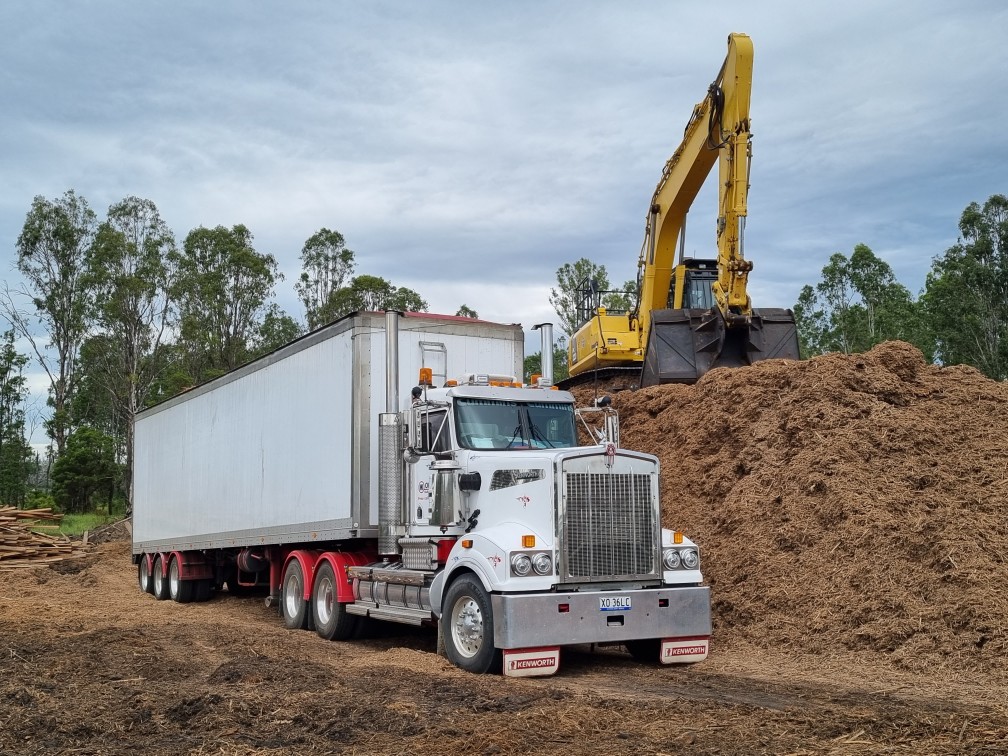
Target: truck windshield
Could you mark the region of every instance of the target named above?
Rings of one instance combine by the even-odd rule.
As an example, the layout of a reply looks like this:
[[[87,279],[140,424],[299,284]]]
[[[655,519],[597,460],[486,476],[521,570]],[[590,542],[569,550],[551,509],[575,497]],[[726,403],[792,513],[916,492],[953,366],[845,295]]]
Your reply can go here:
[[[458,440],[463,448],[478,450],[565,448],[576,446],[576,435],[573,405],[559,402],[512,402],[508,401],[460,398],[455,403]]]

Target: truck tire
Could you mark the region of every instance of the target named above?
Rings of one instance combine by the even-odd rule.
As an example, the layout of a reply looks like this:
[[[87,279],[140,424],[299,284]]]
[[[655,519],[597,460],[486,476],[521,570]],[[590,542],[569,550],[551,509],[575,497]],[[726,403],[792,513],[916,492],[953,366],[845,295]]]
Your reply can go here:
[[[170,561],[168,575],[168,588],[169,594],[172,600],[178,603],[188,603],[192,601],[193,595],[193,582],[181,579],[181,567],[178,556],[173,556]]]
[[[141,554],[138,564],[138,582],[141,592],[150,594],[153,593],[153,581],[150,569],[150,563],[145,554]]]
[[[317,571],[312,593],[312,611],[316,631],[319,636],[328,640],[347,640],[353,636],[357,628],[359,617],[346,612],[346,604],[338,602],[335,573],[331,564],[325,560]]]
[[[499,660],[500,655],[493,644],[493,613],[490,598],[477,577],[472,574],[464,574],[452,583],[445,594],[441,621],[444,625],[442,633],[444,640],[446,657],[456,666],[466,671],[482,674],[491,670]]]
[[[291,559],[285,569],[281,585],[280,608],[285,626],[290,629],[308,629],[311,621],[311,604],[304,599],[305,578],[300,562],[296,559]]]
[[[154,559],[152,571],[152,593],[157,600],[164,600],[169,597],[168,586],[168,581],[164,574],[162,567],[162,557],[159,555]]]

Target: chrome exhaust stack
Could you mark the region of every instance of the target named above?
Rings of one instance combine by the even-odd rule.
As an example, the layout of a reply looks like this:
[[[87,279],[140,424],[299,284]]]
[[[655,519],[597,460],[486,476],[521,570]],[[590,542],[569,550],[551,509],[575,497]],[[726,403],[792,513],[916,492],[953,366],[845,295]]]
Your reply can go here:
[[[552,386],[554,374],[553,367],[553,327],[552,323],[541,323],[533,326],[533,330],[541,330],[541,372],[540,385],[546,387]]]
[[[379,517],[378,551],[380,556],[398,556],[400,552],[398,545],[398,538],[404,534],[403,498],[402,431],[402,418],[399,413],[399,320],[401,313],[387,310],[385,323],[386,341],[386,412],[379,415],[378,439],[378,483]]]

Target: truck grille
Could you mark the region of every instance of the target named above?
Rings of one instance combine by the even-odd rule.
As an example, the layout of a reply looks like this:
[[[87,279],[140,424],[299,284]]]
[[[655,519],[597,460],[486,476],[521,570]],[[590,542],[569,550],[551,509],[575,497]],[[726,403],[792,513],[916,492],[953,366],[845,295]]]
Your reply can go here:
[[[566,493],[562,529],[562,581],[573,582],[632,577],[652,577],[658,575],[657,551],[658,525],[658,511],[652,496],[652,479],[650,475],[637,473],[617,473],[569,472],[565,475]]]

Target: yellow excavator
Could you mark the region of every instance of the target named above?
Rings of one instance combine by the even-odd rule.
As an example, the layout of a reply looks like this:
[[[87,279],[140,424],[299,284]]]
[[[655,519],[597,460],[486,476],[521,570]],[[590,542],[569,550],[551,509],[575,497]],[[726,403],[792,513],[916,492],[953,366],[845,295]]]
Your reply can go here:
[[[753,309],[747,291],[747,277],[753,266],[744,256],[744,232],[752,151],[749,113],[753,58],[753,43],[746,34],[730,34],[727,58],[703,101],[695,106],[682,142],[665,166],[651,202],[638,267],[636,296],[626,309],[605,308],[604,303],[627,297],[626,293],[601,291],[594,281],[583,281],[577,292],[576,311],[581,325],[572,336],[568,348],[569,377],[563,384],[568,387],[595,378],[631,373],[641,386],[675,382],[691,383],[715,366],[742,366],[767,358],[800,358],[794,314],[788,309]],[[686,215],[715,162],[719,164],[719,209],[716,232],[718,252],[716,260],[683,257]]]

